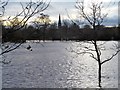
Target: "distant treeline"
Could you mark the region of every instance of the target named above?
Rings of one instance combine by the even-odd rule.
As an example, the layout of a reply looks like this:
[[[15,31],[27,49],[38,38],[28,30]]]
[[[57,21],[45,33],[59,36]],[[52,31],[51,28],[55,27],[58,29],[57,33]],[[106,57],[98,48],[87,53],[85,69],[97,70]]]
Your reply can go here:
[[[68,27],[69,26],[62,26],[58,28],[57,26],[53,25],[51,25],[47,27],[44,26],[39,28],[36,28],[32,26],[28,26],[23,28],[19,30],[14,30],[11,28],[6,28],[4,25],[2,29],[3,42],[7,42],[10,41],[12,42],[22,40],[26,41],[27,40],[79,40],[81,41],[86,40],[90,40],[94,39],[99,40],[120,40],[120,29],[117,27],[96,27],[96,30],[91,29],[93,28],[87,27],[87,26],[83,28],[79,28],[79,26],[75,24],[72,25]]]

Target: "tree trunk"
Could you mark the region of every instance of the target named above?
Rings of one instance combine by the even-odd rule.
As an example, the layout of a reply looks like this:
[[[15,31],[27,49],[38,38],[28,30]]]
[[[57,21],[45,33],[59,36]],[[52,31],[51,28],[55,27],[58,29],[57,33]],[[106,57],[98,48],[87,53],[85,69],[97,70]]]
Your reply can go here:
[[[97,43],[97,42],[98,41],[94,40],[95,51],[96,51],[98,63],[98,82],[100,89],[101,87],[101,67],[102,63],[101,65],[101,60],[98,48]]]
[[[102,63],[98,62],[99,67],[98,70],[98,76],[99,86],[101,89],[101,64]]]
[[[46,39],[46,23],[43,28],[43,41],[47,40]]]

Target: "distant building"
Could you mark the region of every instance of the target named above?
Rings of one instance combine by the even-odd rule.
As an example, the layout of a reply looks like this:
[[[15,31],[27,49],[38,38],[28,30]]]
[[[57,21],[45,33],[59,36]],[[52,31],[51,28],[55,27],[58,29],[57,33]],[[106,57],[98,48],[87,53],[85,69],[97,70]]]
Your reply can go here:
[[[61,17],[59,13],[59,15],[58,26],[58,28],[61,28],[62,24],[61,26]]]

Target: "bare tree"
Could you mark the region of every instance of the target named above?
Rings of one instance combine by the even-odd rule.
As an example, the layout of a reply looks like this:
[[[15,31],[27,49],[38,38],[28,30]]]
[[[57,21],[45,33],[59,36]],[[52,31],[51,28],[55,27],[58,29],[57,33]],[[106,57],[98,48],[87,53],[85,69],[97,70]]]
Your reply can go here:
[[[4,15],[5,11],[5,7],[7,6],[8,2],[9,1],[2,1],[0,0],[0,17],[2,17]]]
[[[2,41],[2,16],[4,16],[5,10],[5,8],[8,3],[8,1],[5,2],[3,1],[4,2],[0,1],[0,41]]]
[[[32,22],[36,28],[38,30],[36,31],[41,31],[42,33],[42,38],[44,42],[46,38],[46,30],[48,26],[49,26],[51,21],[49,17],[49,15],[41,13],[40,16],[39,16]]]
[[[10,30],[4,34],[2,36],[3,41],[2,42],[2,53],[1,51],[0,55],[2,55],[9,52],[14,50],[21,46],[24,42],[24,40],[14,41],[13,43],[9,43],[8,36],[17,31],[21,30],[23,27],[24,29],[29,19],[39,14],[43,13],[43,11],[47,9],[50,3],[50,2],[45,1],[47,2],[42,1],[44,0],[38,0],[40,1],[33,2],[31,1],[24,4],[22,3],[20,3],[22,9],[21,12],[20,10],[18,14],[13,17],[14,16],[9,16],[7,19],[3,20],[2,18],[1,22],[2,20],[2,23],[6,21],[9,22],[11,22],[12,24],[12,26],[9,28],[12,30]],[[12,20],[15,20],[13,21],[17,20],[20,16],[21,20],[20,18],[19,21],[17,21],[13,23],[12,23]],[[5,11],[5,5],[7,5],[7,2],[6,4],[2,6]],[[4,17],[4,14],[1,15]]]
[[[2,47],[2,23],[3,25],[2,17],[4,16],[5,10],[6,5],[7,7],[8,1],[5,2],[0,0],[0,46],[1,47]],[[1,48],[0,47],[0,52],[1,53],[2,52]],[[0,62],[3,62],[5,60],[2,61],[1,59]]]
[[[97,40],[97,31],[98,27],[96,30],[96,26],[98,26],[102,25],[102,24],[107,16],[108,14],[109,13],[104,13],[103,10],[105,8],[103,2],[90,2],[92,3],[88,6],[90,7],[86,7],[85,2],[84,4],[84,0],[83,1],[79,1],[79,0],[76,2],[76,6],[75,6],[78,11],[81,18],[87,21],[94,31],[93,35],[94,35],[92,39],[89,41],[87,41],[79,42],[79,45],[76,47],[80,47],[77,50],[70,48],[71,49],[70,51],[75,53],[79,55],[80,53],[80,55],[89,54],[90,56],[91,57],[98,62],[98,85],[101,89],[102,85],[101,87],[101,79],[102,65],[107,62],[113,59],[120,51],[120,49],[117,44],[114,44],[114,50],[115,50],[114,54],[113,54],[106,59],[105,60],[101,58],[102,52],[104,49],[105,51],[105,46],[104,48],[105,43],[108,43],[106,42],[102,42],[100,45],[99,42]]]

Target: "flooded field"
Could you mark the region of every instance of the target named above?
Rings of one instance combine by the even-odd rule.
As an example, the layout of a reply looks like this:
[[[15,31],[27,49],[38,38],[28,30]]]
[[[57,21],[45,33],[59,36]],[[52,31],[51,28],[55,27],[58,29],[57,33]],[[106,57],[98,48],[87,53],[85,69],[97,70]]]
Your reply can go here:
[[[97,70],[98,68],[97,61],[96,61],[88,56],[90,55],[76,55],[76,54],[69,51],[70,47],[75,48],[77,48],[75,46],[79,43],[77,42],[60,42],[54,41],[56,42],[42,42],[38,43],[28,42],[24,44],[19,48],[14,51],[9,53],[5,55],[5,57],[7,61],[11,60],[11,63],[3,65],[2,80],[2,87],[5,88],[16,88],[14,87],[21,88],[70,88],[94,88],[98,87],[98,78],[97,74],[98,74]],[[106,88],[117,88],[118,86],[118,56],[115,56],[113,59],[102,66],[102,86]],[[102,57],[105,58],[111,55],[113,52],[109,50],[105,50],[107,51],[102,53]],[[112,44],[118,42],[110,41],[104,47],[108,48],[112,47]],[[32,48],[32,51],[28,51],[28,50],[24,48],[28,46],[29,44]]]

